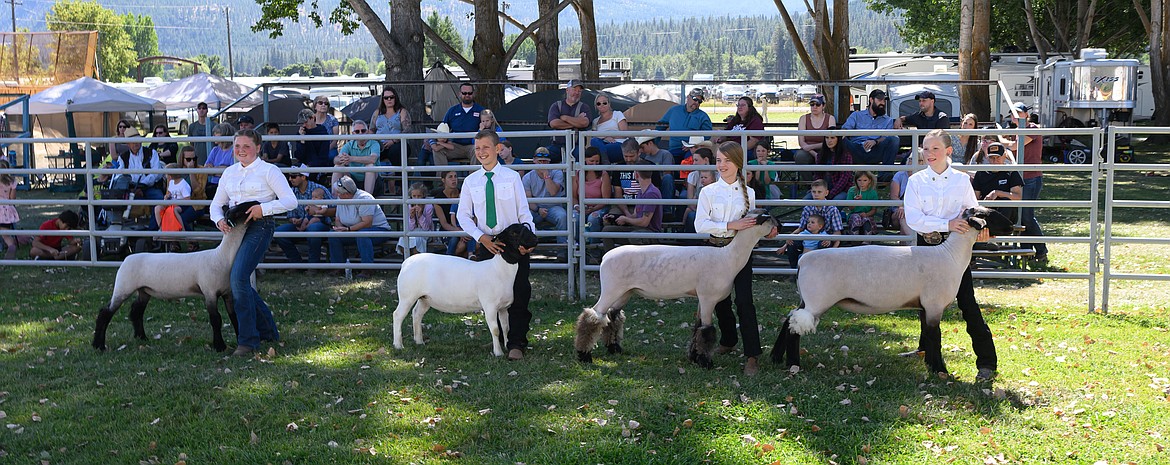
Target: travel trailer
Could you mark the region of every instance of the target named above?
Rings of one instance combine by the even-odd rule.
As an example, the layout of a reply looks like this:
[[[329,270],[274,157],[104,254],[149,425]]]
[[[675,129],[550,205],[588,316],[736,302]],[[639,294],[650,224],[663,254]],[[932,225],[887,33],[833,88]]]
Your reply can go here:
[[[1126,125],[1133,121],[1137,106],[1139,61],[1132,59],[1109,59],[1104,49],[1083,49],[1080,59],[1055,58],[1035,68],[1036,96],[1033,111],[1039,117],[1040,125],[1046,127],[1106,127],[1112,124]],[[1051,137],[1045,143],[1050,160],[1071,163],[1086,163],[1089,159],[1088,141],[1084,138]],[[1127,139],[1119,139],[1118,161],[1127,162],[1133,160]]]

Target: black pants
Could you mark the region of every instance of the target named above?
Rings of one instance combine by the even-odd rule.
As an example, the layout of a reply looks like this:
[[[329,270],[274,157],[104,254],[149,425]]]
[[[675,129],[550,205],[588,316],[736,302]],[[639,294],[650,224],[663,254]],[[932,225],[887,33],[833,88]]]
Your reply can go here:
[[[973,282],[971,270],[969,264],[964,273],[957,294],[957,303],[966,324],[966,330],[972,341],[972,348],[976,356],[976,368],[987,368],[997,370],[997,356],[992,334],[982,315],[974,294]],[[922,236],[918,234],[917,245],[924,246],[931,246],[924,241]],[[919,311],[920,321],[925,321],[925,311]],[[920,338],[920,351],[922,346]]]
[[[528,345],[527,335],[530,329],[530,324],[532,317],[529,308],[529,303],[531,298],[530,267],[530,260],[529,255],[521,255],[518,270],[513,285],[513,301],[508,310],[508,318],[509,328],[507,336],[508,341],[506,349],[517,349],[526,350]],[[485,247],[480,246],[475,249],[474,261],[484,261],[493,258],[494,254]]]
[[[736,315],[738,315],[740,332],[743,338],[744,346],[743,350],[746,357],[757,357],[762,353],[760,342],[758,323],[753,299],[752,286],[753,275],[750,261],[738,272],[733,281],[733,293],[736,313],[732,313],[732,295],[721,301],[715,306],[714,312],[721,332],[720,345],[728,347],[734,347],[738,341],[736,329]]]

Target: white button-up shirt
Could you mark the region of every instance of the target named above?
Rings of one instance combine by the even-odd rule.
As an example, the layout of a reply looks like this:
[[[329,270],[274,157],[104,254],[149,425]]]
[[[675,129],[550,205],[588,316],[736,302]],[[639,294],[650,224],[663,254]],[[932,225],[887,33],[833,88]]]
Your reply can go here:
[[[978,203],[968,175],[949,166],[941,173],[936,173],[932,168],[928,167],[911,175],[908,181],[904,198],[905,206],[905,216],[908,226],[918,233],[945,232],[949,230],[949,221],[960,216],[965,209],[977,206]]]
[[[243,202],[259,201],[265,216],[283,213],[296,208],[298,201],[286,178],[276,166],[258,158],[246,167],[238,162],[225,169],[222,176],[209,212],[211,220],[216,223],[223,218],[223,206],[232,207]]]
[[[713,183],[702,188],[698,196],[698,203],[695,221],[695,230],[699,233],[705,233],[718,237],[733,237],[736,232],[727,230],[727,223],[743,218],[748,210],[755,208],[755,198],[754,191],[751,187],[743,186],[747,193],[748,204],[744,204],[744,194],[738,181],[728,184],[721,177]]]
[[[493,229],[487,226],[486,171],[481,169],[471,174],[465,179],[459,200],[457,216],[460,227],[477,242],[483,234],[495,236],[512,224],[524,223],[536,230],[521,178],[515,171],[499,163],[492,169],[495,198],[496,224]]]

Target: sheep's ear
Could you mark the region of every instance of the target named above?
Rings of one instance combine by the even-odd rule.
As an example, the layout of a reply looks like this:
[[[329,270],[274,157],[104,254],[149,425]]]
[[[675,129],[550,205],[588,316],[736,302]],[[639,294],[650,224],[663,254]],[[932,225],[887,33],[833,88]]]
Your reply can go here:
[[[975,217],[968,217],[967,221],[969,225],[979,230],[981,230],[985,228],[987,224],[985,218]]]

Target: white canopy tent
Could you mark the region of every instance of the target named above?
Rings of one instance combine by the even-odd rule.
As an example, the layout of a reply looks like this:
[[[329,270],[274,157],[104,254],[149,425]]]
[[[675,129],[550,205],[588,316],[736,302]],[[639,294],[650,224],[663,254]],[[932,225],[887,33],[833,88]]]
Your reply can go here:
[[[184,109],[194,107],[201,103],[206,103],[211,109],[222,109],[253,90],[246,86],[231,80],[205,73],[199,73],[142,92],[142,96],[158,100],[165,103],[167,109]],[[242,110],[246,110],[261,104],[262,98],[259,92],[254,92],[234,107]]]

